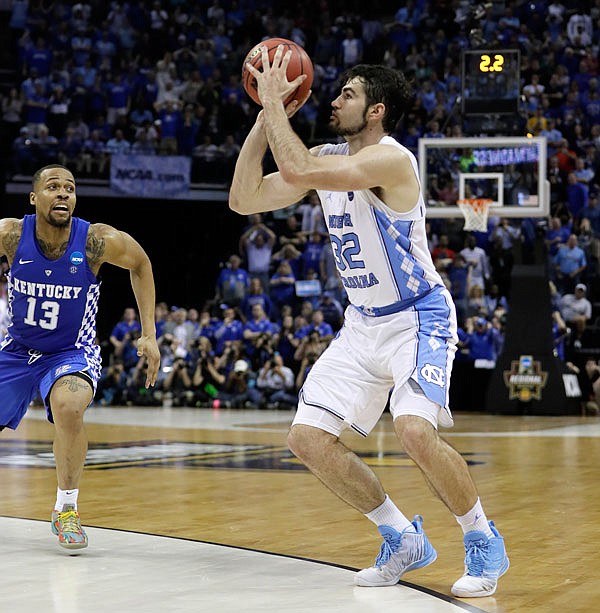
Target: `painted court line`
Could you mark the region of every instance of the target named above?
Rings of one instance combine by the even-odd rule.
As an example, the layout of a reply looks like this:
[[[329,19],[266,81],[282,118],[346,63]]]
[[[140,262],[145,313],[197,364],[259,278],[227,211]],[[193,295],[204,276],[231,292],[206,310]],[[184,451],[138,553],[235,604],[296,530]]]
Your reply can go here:
[[[0,610],[15,613],[96,613],[134,611],[149,613],[183,613],[205,611],[228,613],[277,611],[283,613],[365,613],[385,611],[401,611],[405,613],[460,613],[467,611],[482,613],[480,609],[453,599],[426,591],[406,583],[386,588],[360,588],[353,585],[353,570],[302,559],[196,541],[98,528],[86,528],[91,545],[74,556],[59,547],[48,522],[0,517],[0,573],[3,578]]]

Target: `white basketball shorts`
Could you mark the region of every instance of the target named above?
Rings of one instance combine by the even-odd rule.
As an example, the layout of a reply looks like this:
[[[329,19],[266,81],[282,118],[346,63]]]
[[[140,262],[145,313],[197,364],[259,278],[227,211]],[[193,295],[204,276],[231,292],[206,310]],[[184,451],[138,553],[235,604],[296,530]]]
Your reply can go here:
[[[310,371],[300,392],[298,410],[293,423],[315,426],[337,436],[348,427],[365,436],[371,431],[381,416],[389,400],[390,411],[394,419],[400,415],[414,415],[422,417],[437,427],[452,427],[453,421],[448,404],[450,377],[457,341],[456,313],[449,292],[441,287],[427,296],[411,309],[379,317],[369,317],[350,305],[346,310],[344,326]]]

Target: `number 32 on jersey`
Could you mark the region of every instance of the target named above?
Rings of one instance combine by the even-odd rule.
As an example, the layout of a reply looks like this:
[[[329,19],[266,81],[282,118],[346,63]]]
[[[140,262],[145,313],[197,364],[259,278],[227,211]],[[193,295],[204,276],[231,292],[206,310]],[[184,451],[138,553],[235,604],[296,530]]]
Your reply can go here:
[[[347,269],[364,269],[365,265],[363,260],[357,257],[360,253],[361,249],[359,239],[354,232],[343,234],[340,238],[332,234],[330,236],[332,244],[334,257],[338,268],[341,272]]]

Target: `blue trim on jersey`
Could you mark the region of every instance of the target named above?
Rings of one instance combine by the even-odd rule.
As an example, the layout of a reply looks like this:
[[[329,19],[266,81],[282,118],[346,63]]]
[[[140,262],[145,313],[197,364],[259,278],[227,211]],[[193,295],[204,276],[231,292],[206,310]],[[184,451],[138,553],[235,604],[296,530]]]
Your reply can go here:
[[[451,314],[451,308],[443,294],[444,288],[440,288],[439,292],[432,293],[432,297],[420,302],[416,312],[418,319],[416,375],[416,379],[425,394],[428,398],[441,406],[446,408],[450,381],[448,375],[448,359],[449,343],[454,337],[448,325]]]
[[[427,297],[435,291],[441,291],[444,289],[439,286],[436,286],[426,291],[425,293],[381,307],[367,307],[351,305],[364,315],[371,317],[377,317],[397,313],[408,309],[420,304],[420,301]]]
[[[403,221],[399,220],[392,222],[382,211],[374,210],[376,222],[379,228],[392,269],[392,273],[399,291],[401,300],[407,300],[430,290],[430,285],[425,279],[425,271],[412,254],[410,237],[414,226],[415,221]]]

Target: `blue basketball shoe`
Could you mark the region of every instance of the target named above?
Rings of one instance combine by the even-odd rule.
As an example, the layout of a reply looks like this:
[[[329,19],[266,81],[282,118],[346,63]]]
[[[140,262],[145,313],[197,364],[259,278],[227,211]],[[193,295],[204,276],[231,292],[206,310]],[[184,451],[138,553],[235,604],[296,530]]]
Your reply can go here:
[[[464,543],[466,552],[465,561],[465,574],[454,583],[451,590],[452,594],[459,597],[483,597],[493,595],[496,591],[498,580],[509,569],[509,561],[505,549],[504,540],[495,527],[493,521],[489,521],[489,525],[494,536],[490,539],[482,531],[474,531],[464,534]]]
[[[389,526],[383,525],[378,528],[384,540],[374,566],[360,571],[355,576],[354,583],[358,586],[371,587],[395,585],[404,573],[427,566],[435,561],[437,557],[437,553],[431,545],[422,529],[423,517],[416,515],[412,522],[416,532],[408,531],[408,528],[400,532]]]

